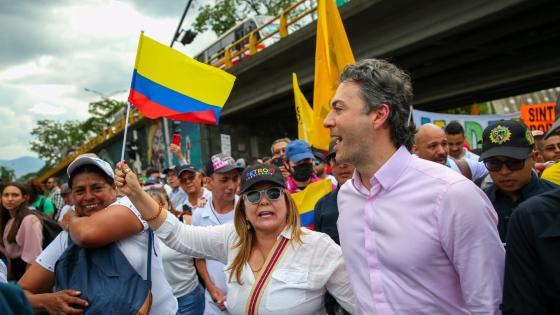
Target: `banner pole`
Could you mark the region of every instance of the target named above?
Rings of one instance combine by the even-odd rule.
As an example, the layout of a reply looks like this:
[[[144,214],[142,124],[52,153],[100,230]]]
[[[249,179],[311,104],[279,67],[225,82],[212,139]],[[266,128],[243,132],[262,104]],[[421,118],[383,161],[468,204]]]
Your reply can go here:
[[[124,161],[124,157],[126,145],[127,133],[129,121],[130,106],[130,102],[127,102],[127,108],[125,122],[124,132],[122,149],[121,154],[121,161]]]

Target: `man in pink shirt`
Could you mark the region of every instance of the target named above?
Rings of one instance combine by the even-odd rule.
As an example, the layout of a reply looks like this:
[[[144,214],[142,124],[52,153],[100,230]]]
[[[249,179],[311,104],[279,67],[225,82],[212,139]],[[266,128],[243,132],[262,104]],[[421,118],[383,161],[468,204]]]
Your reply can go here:
[[[414,157],[408,152],[415,129],[409,124],[412,89],[409,76],[397,67],[383,60],[368,59],[349,66],[342,72],[339,86],[324,124],[338,140],[337,161],[353,164],[356,168],[353,177],[341,187],[338,197],[339,218],[337,224],[346,265],[358,302],[359,314],[498,314],[501,298],[504,263],[504,250],[496,228],[498,220],[492,205],[482,191],[466,178],[442,165]]]

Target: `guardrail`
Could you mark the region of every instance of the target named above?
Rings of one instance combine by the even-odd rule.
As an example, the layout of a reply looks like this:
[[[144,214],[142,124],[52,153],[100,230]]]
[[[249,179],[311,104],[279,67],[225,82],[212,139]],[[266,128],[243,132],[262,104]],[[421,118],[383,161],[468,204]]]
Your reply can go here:
[[[126,124],[126,116],[118,120],[110,126],[108,127],[96,137],[87,142],[87,143],[71,154],[66,157],[55,166],[37,178],[41,182],[45,181],[69,165],[78,155],[90,152],[96,147],[106,141],[109,140],[123,131]],[[129,117],[129,128],[139,121],[143,118],[142,114],[132,107]]]
[[[264,44],[265,41],[272,38],[276,35],[280,35],[278,41],[285,38],[290,34],[296,31],[300,28],[317,19],[313,14],[317,9],[317,5],[316,1],[304,0],[300,0],[284,10],[278,15],[269,21],[227,46],[224,50],[217,53],[209,58],[208,63],[216,67],[224,69],[229,69],[240,60],[256,54],[266,47]],[[257,39],[257,34],[264,29],[269,26],[276,24],[279,23],[279,28],[276,30],[267,34],[259,39]],[[311,17],[309,21],[301,26],[296,24],[307,16]]]

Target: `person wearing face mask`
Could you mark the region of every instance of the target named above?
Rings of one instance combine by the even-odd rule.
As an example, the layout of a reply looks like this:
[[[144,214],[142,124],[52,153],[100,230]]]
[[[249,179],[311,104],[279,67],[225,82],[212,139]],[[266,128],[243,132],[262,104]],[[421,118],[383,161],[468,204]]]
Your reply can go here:
[[[290,194],[304,190],[309,184],[322,180],[314,173],[314,156],[310,146],[304,141],[296,140],[291,142],[290,142],[286,148],[285,156],[288,163],[287,168],[290,174],[290,176],[286,178],[286,187]]]

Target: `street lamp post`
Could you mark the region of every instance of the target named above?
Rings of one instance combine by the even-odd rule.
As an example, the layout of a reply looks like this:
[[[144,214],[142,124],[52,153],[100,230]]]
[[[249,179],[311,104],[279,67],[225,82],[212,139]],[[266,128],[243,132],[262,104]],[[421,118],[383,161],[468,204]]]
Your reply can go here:
[[[128,90],[120,90],[114,91],[110,93],[107,95],[94,89],[84,88],[84,91],[99,95],[102,99],[108,99],[113,96],[117,94],[126,92]]]

